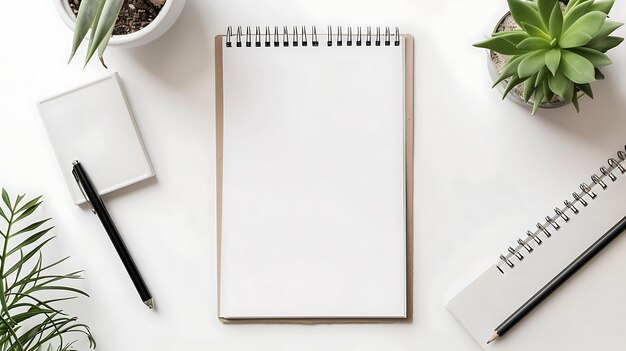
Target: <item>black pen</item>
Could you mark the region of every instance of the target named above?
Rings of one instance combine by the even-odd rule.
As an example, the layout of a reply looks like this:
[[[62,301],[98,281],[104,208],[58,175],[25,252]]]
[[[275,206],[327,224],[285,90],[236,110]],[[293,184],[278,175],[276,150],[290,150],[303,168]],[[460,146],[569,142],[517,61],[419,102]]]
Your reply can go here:
[[[89,177],[77,159],[73,163],[72,173],[77,181],[79,188],[92,207],[92,212],[98,216],[130,277],[141,298],[145,305],[152,309],[154,305],[153,299],[131,256],[123,242],[118,231],[109,214],[101,198],[98,194]]]
[[[573,275],[626,229],[626,216],[615,225],[588,248],[534,295],[497,327],[487,341],[488,344],[503,336],[530,312]]]

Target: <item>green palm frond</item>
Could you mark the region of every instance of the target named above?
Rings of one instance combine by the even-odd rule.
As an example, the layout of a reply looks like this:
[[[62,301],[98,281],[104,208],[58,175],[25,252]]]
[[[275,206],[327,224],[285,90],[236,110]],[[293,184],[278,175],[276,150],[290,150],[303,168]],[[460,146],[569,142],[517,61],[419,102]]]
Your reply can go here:
[[[6,190],[2,188],[0,208],[0,244],[1,248],[0,265],[0,351],[75,350],[75,340],[67,341],[67,337],[83,335],[88,341],[90,348],[95,348],[96,344],[87,325],[78,322],[76,317],[69,316],[58,307],[58,302],[73,299],[81,295],[88,296],[85,292],[66,284],[72,280],[81,279],[80,271],[63,274],[54,273],[53,269],[68,258],[67,257],[50,264],[44,265],[41,249],[55,237],[48,235],[52,228],[48,224],[49,218],[25,224],[21,222],[28,219],[42,203],[41,196],[26,202],[22,205],[25,195],[19,195],[12,201]]]

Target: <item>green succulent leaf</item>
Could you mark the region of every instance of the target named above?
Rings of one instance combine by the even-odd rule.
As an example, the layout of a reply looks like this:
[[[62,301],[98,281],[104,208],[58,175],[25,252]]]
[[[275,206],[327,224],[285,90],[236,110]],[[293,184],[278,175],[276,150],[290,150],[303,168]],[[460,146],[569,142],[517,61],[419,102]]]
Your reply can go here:
[[[552,38],[558,38],[561,36],[563,24],[563,15],[558,1],[553,8],[550,17],[548,25],[548,29],[549,33]]]
[[[603,12],[608,15],[614,3],[614,0],[598,0],[600,1],[596,1],[592,4],[591,9],[593,11],[599,11]]]
[[[95,53],[106,38],[111,29],[114,25],[116,21],[123,3],[123,0],[106,0],[99,20],[96,28],[93,29],[95,33],[89,47],[85,63],[87,63]]]
[[[545,63],[548,69],[549,69],[553,76],[556,75],[557,70],[559,66],[561,58],[561,50],[557,48],[553,48],[555,49],[552,49],[547,52],[545,57],[546,61]]]
[[[549,87],[547,79],[545,80],[544,81],[544,87],[545,95],[544,100],[548,102],[552,101],[555,95],[551,90]]]
[[[542,85],[541,87],[539,87],[535,90],[534,99],[531,115],[535,114],[545,95],[545,93]]]
[[[580,0],[569,0],[567,4],[565,10],[566,13],[570,11],[579,1]]]
[[[590,84],[588,83],[586,84],[577,84],[576,87],[587,95],[591,98],[593,99],[594,98],[592,89]]]
[[[552,11],[556,4],[557,7],[558,5],[558,1],[556,0],[536,0],[538,11],[543,22],[545,28],[548,28]]]
[[[546,79],[548,75],[549,69],[548,71],[547,67],[543,67],[537,74],[534,84],[535,86],[536,87],[542,84]]]
[[[598,51],[602,52],[606,52],[611,49],[621,44],[624,39],[624,38],[612,36],[609,36],[597,42],[592,44],[588,44],[587,47],[598,50]]]
[[[545,66],[545,57],[546,53],[545,49],[540,51],[532,52],[523,59],[520,63],[518,67],[517,72],[518,77],[522,78],[526,78],[531,76],[536,73],[540,70]]]
[[[584,15],[588,13],[591,6],[593,2],[592,0],[581,0],[573,7],[568,11],[565,12],[564,17],[563,30],[566,30],[574,23]]]
[[[585,45],[599,33],[606,19],[606,14],[599,11],[594,11],[584,15],[570,26],[562,35],[559,41],[559,46],[562,48],[571,48]]]
[[[516,75],[520,62],[529,54],[522,54],[524,55],[514,56],[508,60],[505,64],[502,69],[499,77],[494,83],[492,87],[496,86],[501,82],[510,77]]]
[[[547,32],[540,28],[528,23],[522,21],[521,25],[529,35],[529,36],[534,37],[541,38],[550,41],[551,39]]]
[[[528,31],[527,25],[531,25],[537,28],[545,30],[546,29],[544,26],[538,11],[534,6],[533,2],[522,0],[507,0],[511,14],[515,21],[526,30]]]
[[[531,37],[526,39],[525,39],[518,44],[517,47],[518,49],[528,51],[532,51],[551,48],[550,47],[550,42],[542,38]]]
[[[524,82],[528,79],[528,77],[524,78],[520,78],[516,76],[514,76],[508,83],[506,88],[504,91],[502,99],[504,99],[513,88],[518,85]]]
[[[534,83],[538,74],[535,74],[525,81],[523,87],[523,96],[524,102],[528,102],[535,90],[535,85]]]
[[[574,89],[572,96],[571,101],[575,108],[577,112],[577,113],[581,111],[580,110],[578,99],[578,95],[576,90]]]
[[[596,43],[605,38],[609,36],[610,34],[623,25],[623,23],[613,21],[609,20],[606,20],[603,25],[601,29],[598,33],[588,44],[591,44]]]
[[[581,48],[577,48],[569,49],[573,52],[583,57],[592,63],[594,67],[601,67],[609,65],[613,63],[609,57],[603,53],[595,49],[583,47],[579,47]]]
[[[560,71],[568,78],[575,83],[582,84],[589,83],[595,80],[595,70],[593,64],[588,60],[582,56],[579,55],[568,50],[562,50],[561,55]]]
[[[599,68],[595,68],[595,79],[598,80],[602,80],[606,78]]]
[[[548,84],[551,90],[561,97],[565,100],[569,99],[571,95],[571,91],[574,87],[574,83],[566,77],[560,72],[557,72],[557,74],[548,78]]]
[[[484,41],[474,44],[475,47],[489,49],[504,55],[515,55],[524,53],[524,51],[516,47],[517,43],[514,44],[512,41],[517,39],[521,37],[517,33],[509,37],[505,36],[495,36],[488,39]],[[528,37],[525,33],[524,37]]]

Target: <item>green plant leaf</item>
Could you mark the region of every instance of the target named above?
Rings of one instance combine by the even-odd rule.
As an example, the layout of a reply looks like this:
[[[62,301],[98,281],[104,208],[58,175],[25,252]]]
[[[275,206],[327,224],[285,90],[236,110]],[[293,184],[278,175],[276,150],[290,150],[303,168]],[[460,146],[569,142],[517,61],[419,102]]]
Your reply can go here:
[[[529,30],[521,23],[526,23],[541,29],[546,29],[544,26],[540,16],[538,10],[533,7],[533,3],[529,1],[521,0],[507,0],[511,14],[515,21],[526,30]]]
[[[502,68],[500,75],[497,79],[492,86],[492,88],[496,86],[501,82],[510,77],[516,74],[518,69],[519,63],[529,54],[522,54],[524,55],[514,56],[509,59]]]
[[[623,25],[624,24],[619,22],[608,20],[606,20],[603,25],[601,29],[598,33],[588,44],[591,44],[596,43],[605,38],[609,36],[610,34]]]
[[[112,26],[107,34],[106,34],[105,38],[100,45],[98,49],[98,57],[102,65],[106,68],[108,68],[105,63],[103,56],[106,49],[108,45],[110,39],[113,33],[114,27],[115,26]]]
[[[562,50],[561,55],[561,59],[560,70],[564,75],[575,83],[582,84],[589,83],[595,80],[595,69],[591,62],[583,57],[568,50]]]
[[[548,75],[549,69],[548,71],[547,67],[543,67],[537,74],[534,84],[535,88],[536,87],[543,83],[546,79]]]
[[[17,222],[33,213],[41,204],[43,202],[37,202],[37,203],[31,206],[19,215],[15,221],[16,222]]]
[[[592,99],[594,98],[592,89],[590,84],[588,83],[586,84],[577,84],[576,87],[582,91],[588,96]]]
[[[535,85],[534,83],[536,79],[537,74],[535,74],[525,81],[523,87],[523,96],[524,102],[528,102],[535,90]]]
[[[513,76],[507,85],[506,89],[504,91],[502,99],[506,98],[506,97],[511,90],[516,86],[526,81],[529,78],[520,78],[516,76]]]
[[[19,260],[10,267],[4,274],[1,279],[5,279],[6,278],[12,273],[19,268],[27,261],[36,254],[38,253],[41,248],[53,239],[55,237],[51,237],[47,239],[30,251]]]
[[[13,351],[26,350],[30,351],[51,350],[53,344],[56,350],[74,350],[74,341],[68,341],[64,334],[78,333],[85,334],[91,348],[96,346],[87,326],[76,322],[76,318],[64,315],[59,308],[53,306],[55,302],[62,301],[86,294],[79,289],[63,284],[67,280],[80,279],[80,271],[66,274],[41,274],[45,271],[54,267],[66,259],[60,260],[42,268],[42,248],[55,237],[45,238],[52,228],[41,229],[22,240],[17,245],[10,243],[12,239],[20,234],[34,231],[48,221],[48,219],[26,224],[21,230],[15,231],[17,220],[28,218],[41,203],[40,197],[31,200],[18,209],[25,196],[20,194],[9,208],[11,215],[7,220],[6,233],[2,233],[0,247],[0,304],[2,308],[0,312],[0,350]],[[49,292],[59,291],[65,295],[49,298]],[[1,203],[10,198],[5,189]],[[19,252],[19,258],[14,257]]]
[[[30,236],[17,245],[12,249],[6,253],[7,257],[29,245],[34,243],[40,239],[47,233],[54,228],[51,227],[46,229],[45,229],[34,234]]]
[[[525,31],[521,30],[511,30],[513,31],[509,31],[494,33],[493,35],[501,38],[509,42],[514,45],[516,45],[523,40],[527,38],[529,38],[529,36]]]
[[[569,0],[567,4],[565,10],[566,13],[570,11],[579,1],[580,0]]]
[[[571,25],[562,35],[559,41],[559,46],[562,48],[568,48],[582,46],[588,43],[595,36],[599,33],[606,19],[606,14],[599,11],[595,11],[586,14]]]
[[[564,16],[563,31],[567,30],[570,26],[584,15],[588,13],[590,8],[593,1],[591,0],[581,0],[573,7],[568,11],[565,12]]]
[[[104,5],[98,24],[88,50],[85,64],[89,61],[104,40],[110,29],[115,24],[121,8],[123,4],[123,0],[107,0]]]
[[[535,90],[534,99],[531,115],[535,114],[545,95],[545,93],[543,89],[543,85],[539,87]]]
[[[572,96],[571,101],[575,108],[578,114],[580,111],[580,109],[578,99],[578,95],[576,90],[574,89]]]
[[[595,49],[583,47],[576,48],[568,49],[573,52],[583,57],[592,63],[594,67],[601,67],[609,65],[613,63],[609,57],[603,53]]]
[[[87,33],[95,21],[97,22],[101,9],[104,4],[104,0],[83,0],[80,4],[75,26],[73,39],[71,53],[68,62],[71,61]]]
[[[8,207],[11,212],[13,212],[13,208],[11,204],[9,196],[7,192],[3,187],[2,190],[2,199],[6,206]]]
[[[545,57],[546,61],[545,63],[548,69],[549,69],[553,76],[555,75],[558,69],[560,63],[561,57],[561,50],[557,48],[553,48],[555,49],[552,49],[547,52]]]
[[[552,38],[558,38],[561,36],[563,24],[563,15],[558,1],[553,8],[550,17],[549,21],[548,28],[549,33]]]
[[[50,220],[52,218],[46,218],[46,219],[35,222],[25,227],[17,232],[14,233],[10,236],[16,236],[20,234],[28,232],[36,229],[42,225]]]
[[[604,73],[603,75],[601,70],[600,72],[600,69],[596,67],[596,80],[601,80],[605,78],[604,75]]]
[[[571,91],[574,87],[574,83],[566,77],[560,72],[557,72],[557,74],[548,78],[548,84],[550,89],[555,93],[560,96],[566,101],[571,95]]]
[[[516,48],[527,51],[532,51],[544,49],[548,49],[550,46],[550,42],[542,38],[531,37],[526,39],[525,39],[518,44]]]
[[[17,214],[21,213],[21,212],[29,209],[37,204],[41,198],[41,196],[39,196],[29,201],[21,207],[15,212]]]
[[[557,7],[558,5],[558,1],[556,0],[536,0],[538,11],[543,22],[545,28],[549,27],[551,13],[556,4]]]
[[[604,53],[613,48],[621,44],[624,39],[624,38],[613,36],[609,36],[597,42],[592,44],[588,44],[587,47],[598,50],[599,51]]]
[[[597,0],[592,4],[591,9],[593,11],[599,11],[603,12],[608,15],[610,11],[614,4],[614,0]]]
[[[549,35],[548,36],[547,31],[545,31],[540,28],[528,23],[524,22],[523,21],[521,25],[522,25],[526,31],[531,37],[535,37],[544,39],[550,41],[551,39]]]
[[[545,57],[546,51],[542,50],[531,53],[521,61],[518,67],[517,73],[518,77],[522,78],[526,78],[531,76],[536,73],[545,66]]]
[[[545,98],[544,96],[545,101],[552,101],[555,95],[551,90],[549,87],[548,80],[546,80],[548,79],[544,80],[544,84]]]
[[[484,48],[497,52],[504,55],[515,55],[524,53],[525,51],[519,49],[507,37],[503,36],[495,36],[497,37],[492,37],[484,41],[474,44],[475,47]],[[517,34],[515,34],[516,37],[521,37]],[[528,37],[527,35],[524,36]]]
[[[21,194],[23,195],[18,195],[16,198],[15,207],[17,207],[21,201],[25,196],[25,194]]]

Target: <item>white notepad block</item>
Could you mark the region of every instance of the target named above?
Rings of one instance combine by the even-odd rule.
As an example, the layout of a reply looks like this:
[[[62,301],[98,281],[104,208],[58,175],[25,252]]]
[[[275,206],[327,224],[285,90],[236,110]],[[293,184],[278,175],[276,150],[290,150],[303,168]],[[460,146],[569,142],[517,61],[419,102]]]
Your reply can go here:
[[[39,103],[38,108],[74,203],[81,204],[86,202],[71,172],[73,160],[79,160],[89,175],[100,195],[105,194],[149,178],[155,175],[124,94],[118,74],[115,73],[105,78],[47,99]]]

